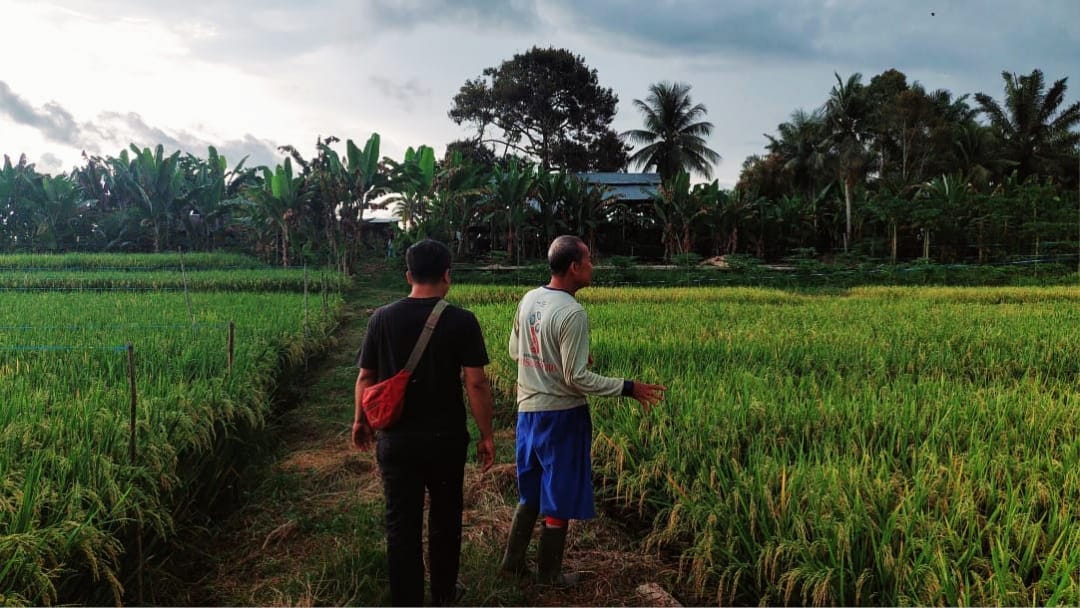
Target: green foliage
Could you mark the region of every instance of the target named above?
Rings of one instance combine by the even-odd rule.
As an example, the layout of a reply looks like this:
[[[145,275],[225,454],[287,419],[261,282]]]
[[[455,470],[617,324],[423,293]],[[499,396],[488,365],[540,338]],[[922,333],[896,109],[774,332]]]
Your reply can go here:
[[[232,166],[211,146],[204,158],[162,148],[130,146],[114,157],[89,156],[71,175],[42,175],[24,157],[0,165],[0,251],[16,253],[83,251],[145,252],[198,251],[247,252],[267,264],[332,266],[352,275],[364,260],[384,258],[386,240],[397,228],[366,221],[372,208],[395,208],[409,233],[446,241],[458,259],[476,260],[491,249],[506,249],[516,265],[541,258],[555,234],[576,234],[604,255],[633,255],[654,264],[691,251],[707,258],[738,253],[775,263],[798,249],[813,248],[830,261],[839,251],[866,260],[1002,263],[1020,258],[1062,261],[1080,252],[1080,229],[1076,220],[1077,145],[1080,104],[1067,102],[1065,80],[1045,81],[1039,69],[1027,75],[1004,74],[1004,100],[927,89],[894,69],[865,80],[858,74],[837,78],[818,109],[797,110],[768,137],[767,154],[746,159],[737,187],[723,191],[717,182],[696,184],[676,171],[698,167],[689,161],[707,128],[703,106],[690,102],[688,84],[659,84],[642,107],[652,141],[646,147],[671,160],[648,160],[666,167],[659,199],[644,204],[620,199],[574,175],[577,169],[620,169],[626,152],[609,127],[615,99],[580,58],[564,50],[534,48],[466,83],[454,101],[453,119],[476,126],[478,137],[449,147],[441,162],[429,145],[410,148],[402,159],[381,159],[379,134],[337,150],[335,136],[317,140],[314,157],[307,159],[293,146],[281,146],[285,161],[272,167],[245,167],[245,159]],[[500,140],[501,159],[484,146]],[[981,111],[990,124],[975,120]]]
[[[52,254],[0,254],[0,271],[19,271],[32,272],[42,270],[65,271],[117,271],[180,270],[181,260],[187,271],[210,270],[267,269],[267,265],[250,256],[238,254],[203,253],[121,254],[104,254],[100,253],[88,254],[69,253],[60,255]]]
[[[986,115],[1000,142],[1006,159],[1015,167],[1021,180],[1033,176],[1059,176],[1070,173],[1076,165],[1076,148],[1080,141],[1080,133],[1076,130],[1080,123],[1080,102],[1076,102],[1063,109],[1067,87],[1065,78],[1060,79],[1047,89],[1042,71],[1036,68],[1028,75],[1018,75],[1002,71],[1005,88],[1004,107],[983,92],[975,96],[982,112]]]
[[[721,160],[720,155],[706,145],[706,138],[712,133],[713,123],[701,120],[708,111],[702,103],[694,104],[689,94],[692,85],[684,83],[673,83],[663,82],[650,85],[649,94],[644,102],[635,98],[633,105],[644,117],[644,129],[626,131],[623,136],[643,146],[632,155],[629,161],[644,170],[656,170],[666,184],[682,171],[698,173],[707,179],[711,177],[713,166]]]
[[[588,68],[583,58],[563,49],[533,47],[494,67],[484,69],[482,75],[465,83],[453,100],[449,115],[456,124],[466,123],[474,127],[481,143],[495,143],[501,148],[510,148],[535,159],[543,170],[564,169],[569,171],[616,170],[624,166],[626,161],[625,149],[609,126],[615,115],[618,99],[611,89],[600,87],[596,70]],[[488,134],[491,129],[501,130],[502,139],[491,138]]]
[[[700,263],[702,259],[700,255],[692,252],[686,253],[677,254],[672,256],[672,261],[676,266],[683,267],[695,267]]]
[[[762,264],[761,260],[753,256],[744,254],[730,254],[723,257],[728,269],[735,272],[756,272],[761,270]]]
[[[633,267],[637,259],[633,256],[613,255],[615,256],[609,256],[604,259],[606,263],[616,268],[624,269]]]

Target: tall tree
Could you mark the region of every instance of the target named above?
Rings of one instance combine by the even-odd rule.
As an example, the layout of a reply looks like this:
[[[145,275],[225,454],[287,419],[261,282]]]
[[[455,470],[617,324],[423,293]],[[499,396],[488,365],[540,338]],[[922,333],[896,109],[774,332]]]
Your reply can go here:
[[[87,235],[83,212],[94,200],[85,198],[75,182],[65,175],[53,176],[43,175],[35,183],[32,216],[35,227],[33,246],[36,251],[57,251],[79,249],[80,238]]]
[[[1001,73],[1005,83],[1005,97],[1003,106],[985,93],[977,93],[974,97],[1001,141],[1004,157],[1015,163],[1021,180],[1033,175],[1057,176],[1070,171],[1074,165],[1076,145],[1080,145],[1080,133],[1076,130],[1080,122],[1080,102],[1076,102],[1062,110],[1067,88],[1067,78],[1058,79],[1047,91],[1042,70],[1036,69],[1028,75],[1019,76],[1008,72]]]
[[[660,174],[663,182],[667,183],[676,177],[680,171],[695,172],[706,178],[711,178],[713,166],[721,160],[721,156],[707,146],[706,139],[712,132],[714,125],[702,119],[708,111],[702,103],[694,104],[689,94],[691,86],[684,83],[661,82],[651,85],[645,101],[634,99],[633,104],[644,117],[644,128],[625,132],[624,137],[643,146],[630,157],[630,162],[647,170],[653,168]]]
[[[452,156],[439,164],[434,180],[430,219],[434,219],[437,225],[437,230],[427,230],[428,234],[445,240],[458,255],[467,253],[469,242],[469,229],[476,225],[480,210],[481,197],[486,193],[486,187],[489,174],[484,171],[482,166],[464,158],[460,152],[454,152]]]
[[[247,201],[237,209],[249,224],[260,224],[274,229],[275,245],[279,252],[282,265],[286,267],[290,266],[290,252],[293,247],[292,236],[298,213],[310,192],[304,188],[304,177],[294,176],[291,159],[286,157],[283,165],[279,165],[272,171],[267,167],[262,167],[263,177],[260,187],[252,186],[247,189]]]
[[[170,237],[183,205],[188,195],[189,185],[179,161],[181,152],[178,150],[165,157],[161,143],[152,150],[147,147],[141,149],[133,143],[130,147],[135,156],[129,157],[126,150],[122,150],[118,158],[111,160],[115,194],[128,215],[125,235],[138,235],[144,227],[149,228],[152,252],[159,252],[169,250]]]
[[[534,189],[537,172],[535,167],[528,163],[521,167],[516,160],[511,160],[506,168],[496,167],[491,176],[489,195],[496,214],[503,215],[506,221],[507,239],[507,255],[512,256],[516,255],[516,262],[520,263],[521,253],[521,228],[526,223],[530,209],[527,201]]]
[[[866,172],[867,158],[866,149],[868,108],[861,79],[861,74],[855,72],[845,82],[838,74],[834,74],[837,83],[832,89],[828,100],[825,105],[825,113],[829,140],[837,158],[839,177],[844,185],[845,215],[844,249],[847,250],[852,238],[852,199],[854,187]]]
[[[565,49],[533,47],[496,67],[486,68],[478,78],[465,82],[454,99],[448,116],[457,124],[467,123],[476,129],[476,142],[501,146],[504,155],[512,150],[537,159],[543,171],[560,168],[572,171],[585,171],[599,165],[611,166],[613,132],[609,126],[615,115],[618,98],[611,89],[600,87],[596,70],[588,68],[583,58]],[[502,133],[488,133],[493,128]]]
[[[770,153],[778,155],[783,161],[783,167],[789,174],[796,190],[811,197],[819,190],[828,155],[824,139],[824,119],[821,111],[808,112],[801,109],[792,112],[790,121],[779,124],[777,136],[764,135],[769,141],[766,147]]]
[[[0,235],[5,239],[3,245],[6,250],[30,250],[33,244],[36,228],[33,218],[34,207],[33,196],[34,184],[43,177],[35,171],[34,164],[28,162],[26,155],[22,153],[17,164],[12,163],[9,156],[3,155],[4,164],[0,168]]]
[[[435,193],[436,161],[433,149],[425,144],[415,149],[409,147],[405,153],[404,160],[400,163],[391,159],[386,160],[390,173],[388,189],[393,193],[384,202],[394,201],[397,213],[407,230],[415,229],[425,223],[431,210],[430,206]]]
[[[315,181],[318,185],[321,212],[328,255],[343,272],[351,273],[355,270],[363,244],[364,212],[370,208],[372,199],[384,193],[388,182],[388,177],[379,163],[380,135],[373,132],[361,149],[352,139],[346,140],[345,155],[340,155],[330,146],[340,140],[331,136],[317,143],[318,154],[313,164]]]

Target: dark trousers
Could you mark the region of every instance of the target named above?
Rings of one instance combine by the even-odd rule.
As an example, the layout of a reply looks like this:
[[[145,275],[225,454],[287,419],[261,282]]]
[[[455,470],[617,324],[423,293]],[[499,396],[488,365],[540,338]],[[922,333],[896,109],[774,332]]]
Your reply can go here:
[[[464,466],[469,438],[467,434],[440,435],[418,434],[381,434],[377,444],[377,459],[382,475],[386,505],[385,522],[390,583],[393,605],[398,606],[421,606],[424,600],[424,571],[422,546],[424,497],[426,488],[430,501],[428,520],[428,551],[432,600],[435,605],[450,605],[454,601],[460,560]]]

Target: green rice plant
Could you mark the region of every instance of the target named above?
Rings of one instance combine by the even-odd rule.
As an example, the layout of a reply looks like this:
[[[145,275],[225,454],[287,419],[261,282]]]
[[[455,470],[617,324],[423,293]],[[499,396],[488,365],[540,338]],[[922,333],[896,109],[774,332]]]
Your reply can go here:
[[[0,254],[0,271],[17,270],[29,271],[49,269],[59,271],[101,271],[112,270],[133,271],[156,270],[180,270],[181,260],[187,271],[222,269],[265,269],[270,267],[254,258],[240,254],[210,253],[158,253],[154,254],[102,253],[68,253],[66,254]]]
[[[635,403],[598,400],[594,411],[596,466],[602,477],[600,497],[634,510],[654,525],[642,544],[646,550],[678,550],[684,582],[696,595],[728,604],[879,605],[1080,603],[1080,549],[1076,506],[1080,493],[1080,413],[1080,287],[1039,288],[858,288],[828,293],[796,293],[752,288],[588,289],[579,295],[591,318],[595,368],[603,374],[662,382],[669,387],[666,403],[645,415]],[[456,286],[449,297],[475,311],[485,329],[496,387],[510,393],[516,373],[506,349],[515,303],[527,288]]]
[[[339,292],[349,286],[349,278],[334,271],[291,269],[266,269],[206,270],[185,272],[153,270],[137,272],[116,270],[72,271],[17,271],[0,271],[0,291],[91,290],[173,290],[208,291],[283,291],[304,292],[305,286],[310,293]]]
[[[217,492],[230,464],[217,461],[214,449],[222,437],[242,428],[259,428],[269,411],[275,378],[282,364],[292,364],[327,341],[341,297],[330,295],[327,307],[306,307],[303,293],[233,292],[174,292],[13,292],[3,294],[0,309],[0,516],[0,596],[4,603],[50,604],[79,598],[101,601],[101,596],[85,597],[86,588],[104,589],[117,603],[123,600],[133,573],[122,568],[134,558],[126,541],[139,533],[151,538],[168,537],[187,500]],[[128,344],[134,345],[136,390],[135,459],[131,457]],[[234,365],[228,369],[227,326],[235,322]]]

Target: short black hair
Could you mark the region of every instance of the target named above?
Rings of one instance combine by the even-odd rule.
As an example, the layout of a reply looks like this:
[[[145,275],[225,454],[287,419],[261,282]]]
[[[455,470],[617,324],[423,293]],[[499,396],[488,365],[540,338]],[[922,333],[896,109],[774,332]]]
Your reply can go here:
[[[551,244],[548,251],[548,261],[552,274],[556,276],[562,276],[568,271],[572,263],[579,263],[584,259],[585,251],[585,244],[579,237],[571,235],[564,235],[556,238]]]
[[[432,284],[437,283],[451,266],[451,252],[445,244],[432,239],[424,239],[409,247],[406,252],[406,262],[407,268],[415,282],[423,284]]]

